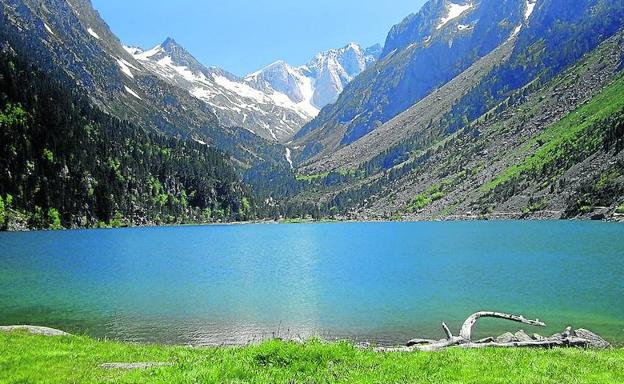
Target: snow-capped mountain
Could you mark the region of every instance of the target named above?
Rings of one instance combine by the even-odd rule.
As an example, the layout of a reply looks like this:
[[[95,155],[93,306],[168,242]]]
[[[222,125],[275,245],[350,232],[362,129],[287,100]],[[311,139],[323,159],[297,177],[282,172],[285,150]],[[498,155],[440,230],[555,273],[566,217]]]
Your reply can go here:
[[[251,75],[241,78],[220,68],[204,66],[180,45],[169,37],[161,44],[147,51],[134,47],[125,47],[126,51],[148,70],[171,83],[186,90],[193,96],[205,102],[224,125],[243,127],[267,139],[281,142],[286,141],[306,123],[317,115],[322,107],[334,101],[347,83],[376,60],[381,48],[364,51],[355,43],[338,50],[333,50],[317,55],[310,65],[295,68],[283,62],[277,62]]]
[[[292,101],[301,102],[318,111],[327,105],[335,102],[346,85],[367,68],[374,64],[381,53],[382,47],[378,44],[367,49],[363,49],[358,44],[352,43],[342,48],[331,50],[317,54],[309,64],[298,67],[293,67],[282,61],[275,62],[259,71],[245,77],[245,82],[258,89],[279,91],[287,95]]]
[[[323,109],[318,116],[299,130],[294,139],[292,158],[295,163],[302,162],[314,157],[322,158],[361,139],[409,108],[438,88],[446,84],[477,61],[505,43],[510,41],[532,22],[533,14],[542,0],[430,0],[418,12],[407,17],[389,31],[382,53],[374,68],[364,71],[346,87],[335,103]]]
[[[172,39],[168,38],[165,42],[147,51],[132,47],[125,47],[127,51],[148,70],[171,83],[188,91],[192,96],[205,102],[218,117],[221,123],[227,126],[236,126],[245,128],[270,140],[282,141],[291,135],[307,121],[316,115],[317,111],[299,105],[282,93],[271,91],[262,91],[249,86],[239,77],[219,68],[208,68],[201,64],[189,53]]]

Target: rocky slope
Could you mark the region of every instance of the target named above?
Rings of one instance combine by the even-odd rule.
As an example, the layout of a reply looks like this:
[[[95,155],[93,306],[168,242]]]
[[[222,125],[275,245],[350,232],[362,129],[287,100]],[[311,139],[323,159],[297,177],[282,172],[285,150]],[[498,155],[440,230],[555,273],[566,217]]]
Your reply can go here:
[[[305,201],[320,201],[326,212],[343,217],[399,219],[535,217],[614,217],[624,210],[622,198],[624,166],[621,160],[622,121],[620,111],[623,95],[619,78],[624,67],[621,51],[624,5],[600,0],[582,0],[572,9],[559,0],[526,3],[525,13],[529,18],[500,45],[443,86],[439,87],[402,113],[353,143],[342,145],[332,135],[324,136],[322,129],[317,136],[341,149],[333,153],[313,156],[298,168],[299,180],[308,184],[308,188],[296,198]],[[346,125],[326,128],[346,133]],[[311,145],[304,140],[296,145]],[[383,57],[377,66],[384,65]]]
[[[437,88],[443,85],[508,40],[530,21],[534,5],[524,0],[476,0],[453,2],[446,0],[431,0],[418,13],[409,17],[390,31],[382,54],[377,64],[350,83],[334,105],[322,111],[318,117],[304,127],[296,136],[296,145],[300,149],[295,155],[296,162],[303,163],[320,159],[340,148],[355,142],[402,112]]]
[[[394,216],[412,220],[438,218],[497,218],[501,219],[522,218],[613,217],[622,201],[621,193],[624,189],[624,154],[621,150],[624,139],[624,132],[616,130],[624,124],[624,86],[621,69],[624,58],[622,46],[624,34],[610,40],[580,63],[556,78],[541,89],[521,95],[496,117],[492,114],[477,121],[457,134],[422,154],[411,172],[383,187],[381,192],[370,198],[371,203],[356,209],[357,215],[384,217]]]
[[[495,50],[481,59],[461,74],[424,98],[405,111],[362,138],[347,146],[341,148],[315,161],[311,161],[299,167],[298,172],[305,174],[316,174],[334,171],[341,169],[356,169],[360,166],[372,160],[383,151],[397,147],[419,133],[426,135],[437,136],[439,132],[434,130],[432,122],[440,120],[469,90],[477,85],[495,66],[500,65],[509,59],[515,43],[515,39],[511,39]]]

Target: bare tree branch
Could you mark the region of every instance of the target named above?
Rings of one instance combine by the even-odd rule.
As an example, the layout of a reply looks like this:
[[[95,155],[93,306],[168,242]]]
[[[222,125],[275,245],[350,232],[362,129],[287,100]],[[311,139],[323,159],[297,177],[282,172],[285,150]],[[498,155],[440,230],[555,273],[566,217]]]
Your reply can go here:
[[[534,326],[546,326],[546,324],[542,322],[538,319],[534,320],[529,320],[521,316],[497,312],[483,311],[474,314],[467,318],[462,327],[460,332],[460,336],[466,340],[470,341],[471,337],[472,329],[476,323],[478,319],[485,317],[494,318],[498,318],[522,323]]]

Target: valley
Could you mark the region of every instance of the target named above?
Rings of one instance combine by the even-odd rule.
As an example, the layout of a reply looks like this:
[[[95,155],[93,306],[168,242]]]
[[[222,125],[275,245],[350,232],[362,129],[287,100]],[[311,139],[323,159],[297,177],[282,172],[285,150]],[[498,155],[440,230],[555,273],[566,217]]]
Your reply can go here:
[[[0,0],[0,383],[166,382],[333,383],[407,382],[422,383],[621,383],[624,379],[624,284],[624,0],[457,0],[301,2],[110,0]]]
[[[353,43],[317,54],[306,65],[296,66],[280,60],[244,77],[200,62],[172,38],[148,50],[119,41],[88,0],[10,0],[2,2],[0,38],[7,66],[16,59],[76,95],[98,113],[158,136],[220,152],[245,192],[232,207],[202,203],[189,204],[187,197],[201,193],[187,184],[174,187],[162,167],[148,171],[148,177],[167,187],[162,205],[150,206],[147,213],[137,204],[103,204],[103,198],[88,200],[80,211],[60,202],[67,193],[57,170],[67,169],[72,173],[70,149],[41,147],[32,159],[31,182],[42,185],[28,197],[24,194],[27,169],[18,167],[5,146],[5,171],[0,188],[4,209],[3,228],[45,228],[52,225],[69,228],[99,225],[127,226],[164,223],[174,224],[242,220],[324,219],[353,220],[544,219],[581,218],[619,220],[624,186],[622,114],[623,4],[601,0],[578,0],[577,7],[566,7],[562,0],[432,0],[389,30],[385,43],[367,48]],[[138,169],[120,155],[111,156],[98,150],[94,155],[99,163],[118,164],[123,179],[100,181],[130,193]],[[42,91],[32,87],[19,94],[4,83],[4,108],[38,98]],[[51,168],[46,170],[44,151],[53,152]],[[8,108],[3,114],[6,124],[14,124]],[[36,121],[35,103],[25,112]],[[196,173],[190,162],[185,169]],[[19,126],[6,127],[20,133]]]

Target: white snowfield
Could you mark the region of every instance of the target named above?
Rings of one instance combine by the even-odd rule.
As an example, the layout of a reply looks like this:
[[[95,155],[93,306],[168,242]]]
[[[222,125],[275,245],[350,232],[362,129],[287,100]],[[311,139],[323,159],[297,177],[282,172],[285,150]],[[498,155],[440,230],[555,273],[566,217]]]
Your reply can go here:
[[[524,17],[525,15],[525,25],[529,19],[533,12],[537,4],[537,0],[527,0],[526,3],[526,7]],[[519,24],[514,30],[511,35],[509,39],[511,40],[512,39],[519,34],[523,27],[523,24]]]
[[[458,18],[460,16],[465,12],[473,8],[474,5],[471,3],[464,4],[464,5],[452,3],[448,3],[447,8],[447,15],[440,20],[440,24],[435,29],[439,30],[447,24],[454,19]]]
[[[119,66],[122,72],[127,76],[132,79],[134,79],[134,75],[131,70],[131,68],[137,71],[140,71],[137,67],[133,65],[124,59],[116,58],[117,63]]]
[[[243,127],[277,141],[288,138],[308,121],[315,117],[323,106],[336,100],[345,85],[376,59],[366,56],[361,48],[355,43],[339,50],[333,50],[317,55],[310,64],[295,68],[282,61],[276,62],[260,70],[242,78],[227,73],[217,68],[206,68],[200,65],[192,64],[194,69],[177,63],[175,58],[179,51],[179,46],[175,54],[169,52],[170,47],[165,43],[146,51],[133,47],[122,47],[148,70],[187,90],[194,97],[201,100],[211,107],[223,123]],[[125,60],[117,59],[121,71],[130,78],[135,78],[132,70],[139,71]],[[196,62],[192,57],[184,56],[180,63]]]
[[[318,112],[318,110],[304,102],[302,103],[296,103],[283,93],[275,91],[269,92],[263,92],[250,86],[244,82],[233,81],[223,76],[213,75],[215,82],[222,87],[235,93],[244,98],[250,99],[258,103],[267,105],[274,104],[281,107],[292,110],[305,119],[309,119],[315,116]],[[243,108],[249,108],[249,105],[244,105]]]
[[[526,1],[525,20],[528,20],[532,14],[534,10],[537,3],[537,0],[528,0]]]

